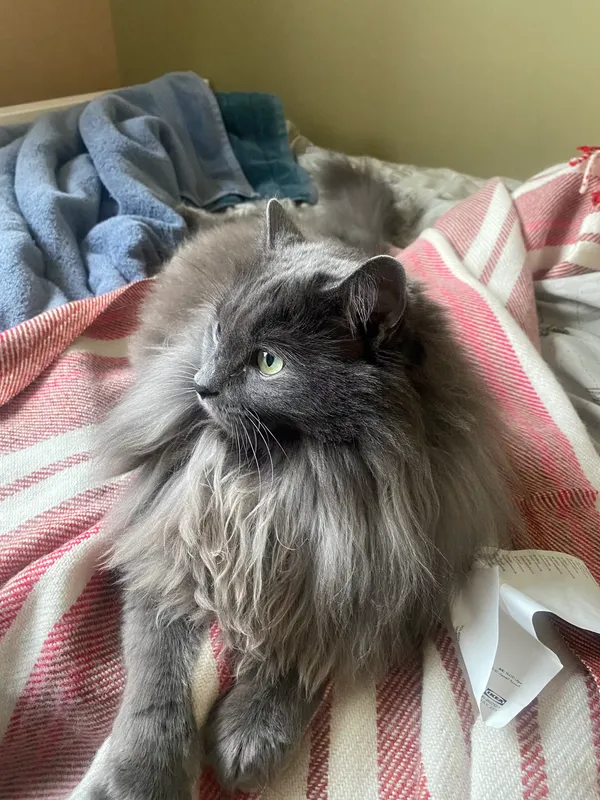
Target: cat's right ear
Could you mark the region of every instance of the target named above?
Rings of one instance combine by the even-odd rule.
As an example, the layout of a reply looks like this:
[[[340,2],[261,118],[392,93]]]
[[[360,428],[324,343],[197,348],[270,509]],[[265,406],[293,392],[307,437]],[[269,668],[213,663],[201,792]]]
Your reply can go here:
[[[388,255],[380,255],[367,260],[349,277],[342,283],[341,288],[348,317],[353,327],[362,326],[366,333],[378,343],[388,340],[399,327],[403,317],[407,301],[407,286],[405,270],[398,260]]]
[[[272,199],[268,202],[266,214],[266,236],[268,249],[272,249],[279,245],[305,241],[304,237],[300,231],[292,221],[279,201],[275,199]]]

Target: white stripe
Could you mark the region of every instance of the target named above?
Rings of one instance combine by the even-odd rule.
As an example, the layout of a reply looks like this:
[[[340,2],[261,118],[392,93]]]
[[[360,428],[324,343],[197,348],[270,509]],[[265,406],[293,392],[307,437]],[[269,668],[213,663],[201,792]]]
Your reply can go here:
[[[482,273],[497,243],[499,233],[506,218],[512,207],[511,195],[503,184],[497,183],[492,198],[486,211],[485,216],[478,233],[465,255],[464,260],[465,265],[473,275],[478,276]]]
[[[68,800],[89,800],[93,783],[97,777],[103,773],[110,743],[110,736],[103,743],[97,752],[87,772],[71,794],[69,796]]]
[[[522,237],[519,223],[516,220],[511,229],[504,247],[490,277],[487,286],[504,306],[506,305],[523,269],[527,255]]]
[[[555,164],[537,173],[530,178],[527,182],[530,180],[537,180],[543,177],[545,177],[573,169],[567,162],[560,162],[562,163]]]
[[[538,250],[530,250],[527,256],[527,270],[532,276],[540,272],[546,272],[564,261],[595,271],[600,270],[600,246],[594,242],[578,242],[574,244],[570,244],[559,247],[543,247]]]
[[[8,498],[0,504],[0,535],[4,534],[17,528],[29,520],[65,502],[81,492],[101,484],[102,482],[97,473],[96,465],[91,459],[65,469],[21,491],[16,495]]]
[[[194,669],[191,681],[192,700],[194,708],[194,716],[199,728],[202,725],[210,708],[218,695],[218,678],[216,665],[208,632],[201,646],[196,665]],[[88,800],[90,791],[95,780],[103,774],[110,744],[110,735],[97,752],[90,766],[84,776],[70,796],[68,800]],[[198,798],[197,791],[190,795]]]
[[[596,243],[588,241],[581,241],[571,247],[571,251],[568,258],[563,259],[577,265],[595,271],[600,271],[600,245]]]
[[[191,687],[194,716],[198,727],[202,726],[209,712],[219,693],[219,683],[217,667],[209,635],[207,634],[201,647],[195,669],[192,676]]]
[[[458,279],[475,290],[484,300],[499,322],[513,351],[536,392],[543,402],[555,423],[567,438],[583,471],[590,483],[595,489],[600,490],[600,458],[582,422],[568,397],[550,368],[543,359],[525,333],[491,292],[469,274],[444,236],[437,230],[430,229],[421,235],[435,247],[449,269]]]
[[[538,699],[538,718],[549,788],[548,800],[577,800],[596,797],[597,787],[597,766],[583,668],[568,649],[556,631],[552,628],[552,639],[548,644],[559,656],[564,666],[562,670],[541,693]]]
[[[574,169],[568,165],[561,165],[542,173],[538,176],[524,183],[511,194],[515,200],[530,192],[538,189],[559,177],[572,171]]]
[[[86,425],[61,434],[44,439],[31,446],[0,456],[0,474],[3,485],[7,485],[31,473],[78,453],[90,452],[99,439],[100,425]]]
[[[377,800],[378,794],[376,689],[374,681],[368,679],[361,683],[351,683],[340,681],[334,685],[331,714],[328,795],[329,800],[348,800],[351,796],[365,800]]]
[[[561,246],[550,246],[530,251],[527,257],[527,268],[532,275],[549,270],[553,267],[563,262],[568,262],[587,269],[600,271],[600,245],[593,242],[579,241],[575,243]],[[584,219],[580,228],[579,235],[600,233],[600,212],[590,212]]]
[[[263,792],[260,796],[261,800],[305,800],[307,790],[310,759],[310,736],[305,734],[299,746],[295,751],[290,762],[285,765],[280,773]]]
[[[455,700],[449,678],[434,644],[429,644],[425,650],[423,679],[421,731],[421,750],[424,770],[432,800],[464,800],[469,797],[470,787],[470,755],[467,751]],[[443,736],[440,729],[441,721],[443,725]]]
[[[473,726],[472,736],[471,793],[468,800],[488,800],[495,799],[515,800],[522,797],[521,768],[520,750],[514,721],[501,729],[488,728],[479,717]]]
[[[76,339],[65,351],[65,354],[74,353],[85,353],[107,357],[124,358],[128,357],[128,350],[131,337],[125,337],[113,340],[104,340],[81,336]]]
[[[11,626],[0,641],[0,674],[2,678],[0,697],[0,741],[5,732],[16,704],[23,691],[51,630],[76,601],[86,586],[105,547],[105,538],[103,534],[96,534],[77,545],[48,568],[29,593]]]
[[[587,214],[582,223],[580,229],[580,234],[587,234],[591,233],[596,234],[600,233],[600,211],[595,211]]]

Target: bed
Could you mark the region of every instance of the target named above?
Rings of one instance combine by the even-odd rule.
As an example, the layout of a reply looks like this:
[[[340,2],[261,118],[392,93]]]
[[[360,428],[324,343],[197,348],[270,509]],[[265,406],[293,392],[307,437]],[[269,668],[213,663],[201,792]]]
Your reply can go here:
[[[126,347],[151,278],[142,278],[105,292],[58,304],[3,331],[0,340],[0,799],[86,799],[90,778],[101,765],[124,680],[119,649],[119,594],[111,578],[97,563],[105,545],[102,521],[118,489],[118,482],[97,482],[90,455],[96,427],[130,382]],[[563,164],[524,183],[479,179],[451,172],[372,162],[391,179],[408,223],[396,251],[410,274],[424,282],[433,296],[446,306],[468,354],[497,398],[506,422],[506,435],[519,476],[515,490],[524,526],[515,546],[563,550],[583,558],[598,581],[600,460],[597,453],[598,275],[600,264],[600,214],[580,192],[581,173]],[[528,799],[579,800],[600,796],[600,642],[590,634],[564,626],[552,634],[564,668],[538,698],[507,727],[494,731],[477,718],[452,631],[441,627],[420,658],[378,682],[330,686],[297,753],[283,772],[259,795],[265,800]],[[199,723],[232,677],[217,626],[210,628],[194,676],[195,713]],[[290,122],[287,131],[292,151],[309,175],[328,154],[308,142]],[[211,775],[205,772],[194,792],[197,799],[214,800],[222,796]],[[0,121],[30,122],[42,107],[2,110]],[[53,109],[78,106],[81,97],[52,102]],[[229,213],[246,213],[250,205],[239,203]]]

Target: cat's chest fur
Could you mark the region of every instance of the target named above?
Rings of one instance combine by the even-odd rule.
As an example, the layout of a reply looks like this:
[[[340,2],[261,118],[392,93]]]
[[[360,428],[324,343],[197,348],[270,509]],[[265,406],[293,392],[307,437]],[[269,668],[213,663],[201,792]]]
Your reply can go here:
[[[299,670],[308,685],[319,680],[345,658],[366,664],[399,622],[394,623],[388,609],[398,609],[398,590],[386,595],[386,586],[394,567],[394,545],[385,546],[386,526],[373,476],[361,475],[356,463],[345,469],[341,463],[332,463],[320,448],[283,459],[259,471],[227,456],[215,439],[207,435],[204,447],[198,447],[187,468],[189,486],[178,529],[189,554],[188,565],[194,580],[196,602],[202,609],[216,616],[227,642],[247,658],[266,660],[284,670]]]

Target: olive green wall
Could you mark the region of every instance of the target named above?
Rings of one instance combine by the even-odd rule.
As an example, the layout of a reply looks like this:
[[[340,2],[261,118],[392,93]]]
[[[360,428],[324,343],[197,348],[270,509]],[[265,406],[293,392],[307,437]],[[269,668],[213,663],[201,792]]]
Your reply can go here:
[[[485,176],[497,174],[524,177],[555,162],[567,159],[578,144],[600,144],[600,45],[600,2],[593,0],[318,0],[111,0],[122,81],[129,83],[149,79],[169,70],[192,69],[210,79],[216,89],[267,90],[281,95],[289,117],[315,142],[351,152],[367,152],[380,157],[435,166],[447,166]]]

